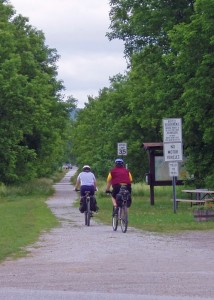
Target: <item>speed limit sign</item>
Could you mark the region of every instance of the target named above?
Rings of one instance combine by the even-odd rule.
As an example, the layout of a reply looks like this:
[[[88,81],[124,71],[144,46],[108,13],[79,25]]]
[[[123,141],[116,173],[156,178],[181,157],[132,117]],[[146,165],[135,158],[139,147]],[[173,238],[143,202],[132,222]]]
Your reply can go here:
[[[127,143],[118,143],[117,146],[117,155],[120,155],[118,156],[122,155],[126,156],[127,154]]]

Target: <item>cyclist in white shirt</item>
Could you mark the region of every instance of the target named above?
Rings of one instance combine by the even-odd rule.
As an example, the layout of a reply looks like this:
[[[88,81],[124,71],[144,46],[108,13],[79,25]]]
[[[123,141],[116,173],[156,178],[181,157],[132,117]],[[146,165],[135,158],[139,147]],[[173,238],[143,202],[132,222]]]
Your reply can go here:
[[[81,196],[80,205],[80,209],[79,207],[80,212],[84,212],[84,204],[83,199],[85,195],[85,191],[90,191],[91,196],[93,196],[93,200],[95,201],[95,206],[94,210],[97,211],[98,209],[97,205],[96,204],[96,200],[94,196],[94,194],[97,189],[96,180],[95,176],[91,171],[91,169],[89,165],[84,165],[82,169],[82,172],[78,175],[75,186],[75,190],[78,190],[79,185],[80,187],[80,192]]]

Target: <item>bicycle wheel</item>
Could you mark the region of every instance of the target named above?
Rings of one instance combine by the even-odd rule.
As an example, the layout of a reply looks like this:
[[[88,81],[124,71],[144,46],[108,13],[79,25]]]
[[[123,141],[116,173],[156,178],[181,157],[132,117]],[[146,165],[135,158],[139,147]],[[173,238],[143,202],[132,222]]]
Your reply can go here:
[[[122,232],[125,233],[127,231],[128,223],[128,210],[126,205],[124,206],[122,206],[121,211],[120,217],[121,227]]]
[[[90,200],[86,199],[86,205],[87,205],[85,213],[85,224],[86,226],[90,226],[91,211],[90,210]]]
[[[116,215],[112,214],[112,227],[114,231],[116,231],[118,226],[118,215]],[[113,213],[114,211],[114,206],[113,208]]]

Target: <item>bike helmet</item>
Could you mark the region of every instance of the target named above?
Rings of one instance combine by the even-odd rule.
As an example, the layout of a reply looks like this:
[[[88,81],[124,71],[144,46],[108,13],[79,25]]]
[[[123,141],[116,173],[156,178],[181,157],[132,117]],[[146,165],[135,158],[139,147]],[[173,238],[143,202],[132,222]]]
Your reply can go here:
[[[123,166],[124,162],[123,159],[119,158],[118,157],[115,161],[116,166]]]
[[[82,171],[90,171],[91,169],[89,165],[84,165],[82,169],[84,170]]]

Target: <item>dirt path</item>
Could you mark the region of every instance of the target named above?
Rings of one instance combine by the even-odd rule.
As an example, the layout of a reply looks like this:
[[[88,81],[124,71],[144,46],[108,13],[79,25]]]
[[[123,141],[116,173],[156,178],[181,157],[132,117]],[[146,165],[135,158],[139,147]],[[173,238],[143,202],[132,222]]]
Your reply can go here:
[[[214,299],[214,254],[213,231],[205,232],[191,232],[179,235],[173,235],[167,236],[148,233],[130,228],[125,235],[121,231],[113,232],[110,223],[108,226],[96,223],[93,219],[90,227],[84,226],[83,215],[79,213],[78,209],[71,206],[77,196],[69,182],[70,177],[76,172],[75,168],[70,171],[60,183],[55,185],[56,191],[55,195],[48,200],[48,205],[61,221],[60,227],[54,229],[49,233],[44,234],[36,244],[29,248],[31,254],[14,262],[9,260],[0,265],[0,289],[11,288],[28,290],[65,291],[94,293],[135,295],[132,299],[137,299],[138,295],[153,295],[164,296],[160,299],[169,299],[165,296],[180,296],[177,300],[183,297],[206,298]]]

